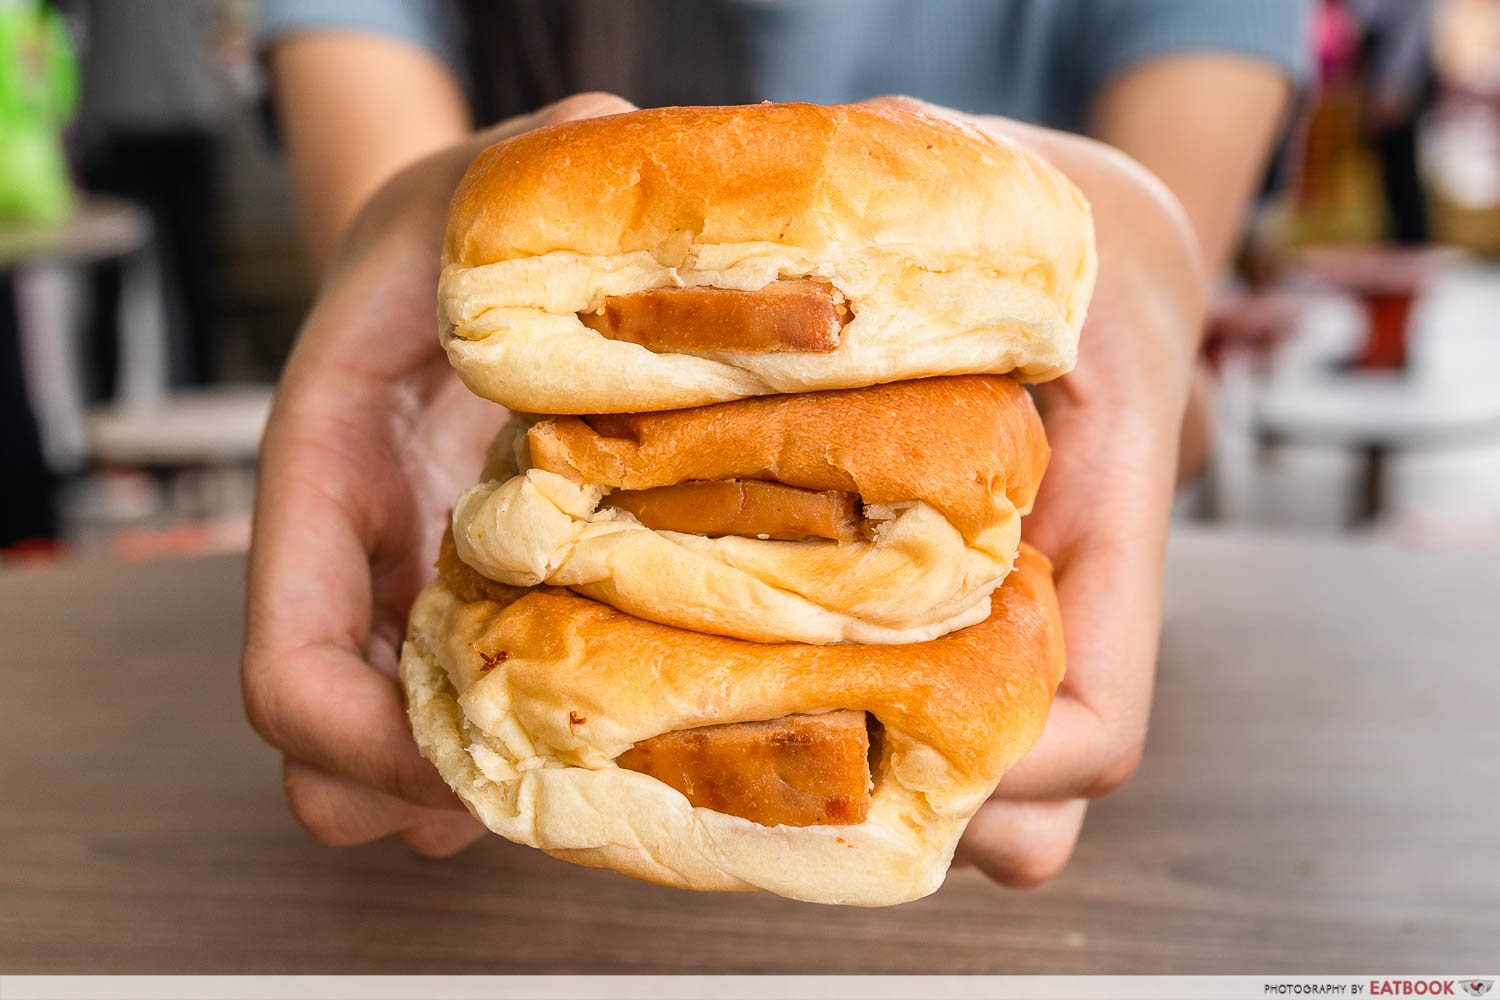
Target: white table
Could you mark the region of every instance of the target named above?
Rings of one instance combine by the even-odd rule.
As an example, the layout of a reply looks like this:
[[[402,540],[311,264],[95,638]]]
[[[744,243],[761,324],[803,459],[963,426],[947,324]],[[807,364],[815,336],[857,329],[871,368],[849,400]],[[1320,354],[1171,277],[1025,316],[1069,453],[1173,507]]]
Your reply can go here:
[[[121,290],[117,321],[120,343],[117,399],[138,405],[164,396],[168,381],[167,338],[158,262],[153,251],[153,229],[149,214],[138,205],[116,197],[83,196],[71,218],[57,224],[0,223],[0,268],[14,270],[28,386],[49,464],[60,471],[77,468],[87,454],[86,406],[82,375],[83,361],[79,333],[83,318],[79,304],[87,300],[86,280],[80,266],[114,258],[122,261]]]
[[[1500,441],[1500,391],[1481,386],[1441,384],[1412,373],[1322,369],[1267,383],[1252,398],[1252,423],[1261,447],[1270,449],[1287,442],[1351,449],[1363,456],[1360,495],[1353,520],[1356,525],[1372,522],[1385,511],[1385,482],[1389,456],[1397,452],[1463,447]]]
[[[1354,452],[1362,462],[1354,522],[1360,525],[1389,510],[1387,473],[1391,458],[1402,453],[1425,453],[1424,463],[1452,468],[1469,461],[1476,474],[1475,495],[1500,495],[1485,476],[1490,463],[1470,461],[1500,445],[1500,393],[1493,373],[1500,368],[1500,267],[1457,265],[1434,277],[1414,313],[1409,366],[1402,372],[1357,370],[1340,364],[1358,350],[1366,318],[1357,306],[1333,296],[1311,296],[1305,300],[1297,330],[1263,364],[1252,364],[1244,357],[1226,358],[1221,389],[1221,415],[1229,429],[1247,434],[1259,445],[1260,457],[1282,444]],[[1261,460],[1249,476],[1268,471]],[[1249,479],[1241,487],[1260,485]]]
[[[139,405],[121,404],[95,410],[88,417],[89,452],[95,461],[107,464],[147,467],[179,467],[253,464],[275,394],[270,385],[230,385],[180,391],[153,403]]]

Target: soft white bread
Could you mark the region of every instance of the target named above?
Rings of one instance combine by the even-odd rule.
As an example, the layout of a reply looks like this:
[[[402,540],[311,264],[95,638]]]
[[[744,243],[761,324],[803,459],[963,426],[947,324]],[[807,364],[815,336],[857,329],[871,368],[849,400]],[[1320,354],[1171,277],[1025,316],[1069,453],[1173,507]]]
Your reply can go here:
[[[558,590],[496,591],[501,600],[461,601],[440,581],[423,590],[413,610],[400,666],[417,745],[478,818],[496,833],[564,859],[670,885],[703,890],[763,890],[814,902],[883,906],[921,897],[940,886],[960,834],[1003,775],[1038,740],[1064,667],[1063,638],[1047,559],[1023,545],[1016,569],[998,591],[988,620],[940,639],[907,646],[760,644],[678,630],[634,618],[599,603]],[[692,805],[668,785],[614,763],[634,743],[676,730],[843,709],[868,711],[885,727],[868,818],[857,826],[766,826]]]
[[[513,586],[563,585],[641,618],[684,628],[759,641],[906,643],[934,638],[988,618],[990,594],[1010,570],[1020,537],[1020,520],[1032,504],[1049,456],[1042,423],[1026,390],[1006,376],[952,376],[847,390],[747,399],[682,410],[583,418],[562,417],[512,424],[493,451],[486,481],[464,493],[454,508],[452,526],[459,557],[489,578]],[[733,536],[714,538],[647,527],[628,512],[600,505],[612,489],[642,490],[693,480],[768,479],[803,489],[848,491],[862,497],[873,537],[847,541],[786,541]]]
[[[1019,145],[951,121],[871,106],[759,105],[740,107],[658,109],[559,124],[507,139],[477,157],[453,197],[445,240],[440,295],[442,338],[457,372],[474,392],[514,409],[534,413],[603,413],[676,408],[756,395],[851,387],[944,374],[1013,372],[1027,382],[1054,377],[1071,369],[1096,267],[1090,207],[1065,176]],[[600,336],[578,318],[601,308],[605,299],[653,288],[702,285],[753,291],[785,277],[831,282],[853,310],[837,347],[829,353],[662,352]]]

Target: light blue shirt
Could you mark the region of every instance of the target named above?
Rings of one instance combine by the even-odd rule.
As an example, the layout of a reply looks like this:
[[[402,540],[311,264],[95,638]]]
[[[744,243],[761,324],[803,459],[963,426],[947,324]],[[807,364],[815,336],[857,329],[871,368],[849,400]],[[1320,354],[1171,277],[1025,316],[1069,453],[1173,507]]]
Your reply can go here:
[[[740,0],[754,83],[761,99],[841,103],[886,93],[902,93],[970,112],[993,113],[1076,131],[1083,131],[1092,102],[1110,79],[1137,64],[1186,53],[1225,53],[1269,63],[1299,82],[1306,74],[1308,0]],[[405,40],[429,50],[462,72],[462,29],[451,0],[261,0],[261,42],[320,27],[370,31]]]

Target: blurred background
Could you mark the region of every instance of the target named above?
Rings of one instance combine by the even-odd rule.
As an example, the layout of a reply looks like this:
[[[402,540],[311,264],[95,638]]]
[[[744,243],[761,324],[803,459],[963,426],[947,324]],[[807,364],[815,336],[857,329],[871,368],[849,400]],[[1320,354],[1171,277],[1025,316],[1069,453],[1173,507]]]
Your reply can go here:
[[[244,548],[248,541],[255,453],[274,385],[316,283],[296,218],[263,58],[263,7],[254,0],[0,0],[0,385],[4,434],[0,468],[0,566],[14,568],[88,554],[130,560]],[[1292,532],[1376,532],[1424,545],[1500,546],[1500,318],[1500,0],[1321,0],[1305,4],[1305,74],[1231,271],[1223,275],[1205,343],[1205,370],[1212,373],[1215,446],[1205,471],[1180,494],[1178,517]],[[518,66],[547,47],[517,30]],[[547,3],[499,5],[546,18]]]

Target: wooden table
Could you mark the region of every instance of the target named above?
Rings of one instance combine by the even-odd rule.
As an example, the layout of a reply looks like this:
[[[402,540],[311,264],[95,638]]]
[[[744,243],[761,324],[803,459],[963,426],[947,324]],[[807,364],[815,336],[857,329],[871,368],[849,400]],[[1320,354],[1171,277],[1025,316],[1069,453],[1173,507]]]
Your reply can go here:
[[[1051,884],[1030,893],[997,890],[971,872],[957,872],[935,897],[883,911],[820,907],[763,896],[713,896],[674,891],[564,864],[494,839],[447,863],[417,859],[392,842],[339,851],[317,847],[298,830],[282,804],[276,758],[243,723],[236,680],[242,560],[222,557],[141,565],[86,563],[0,577],[0,972],[399,973],[680,972],[895,973],[1471,973],[1494,969],[1500,932],[1500,559],[1494,553],[1414,551],[1380,544],[1187,533],[1174,542],[1159,690],[1149,751],[1134,781],[1094,807],[1072,867]]]

